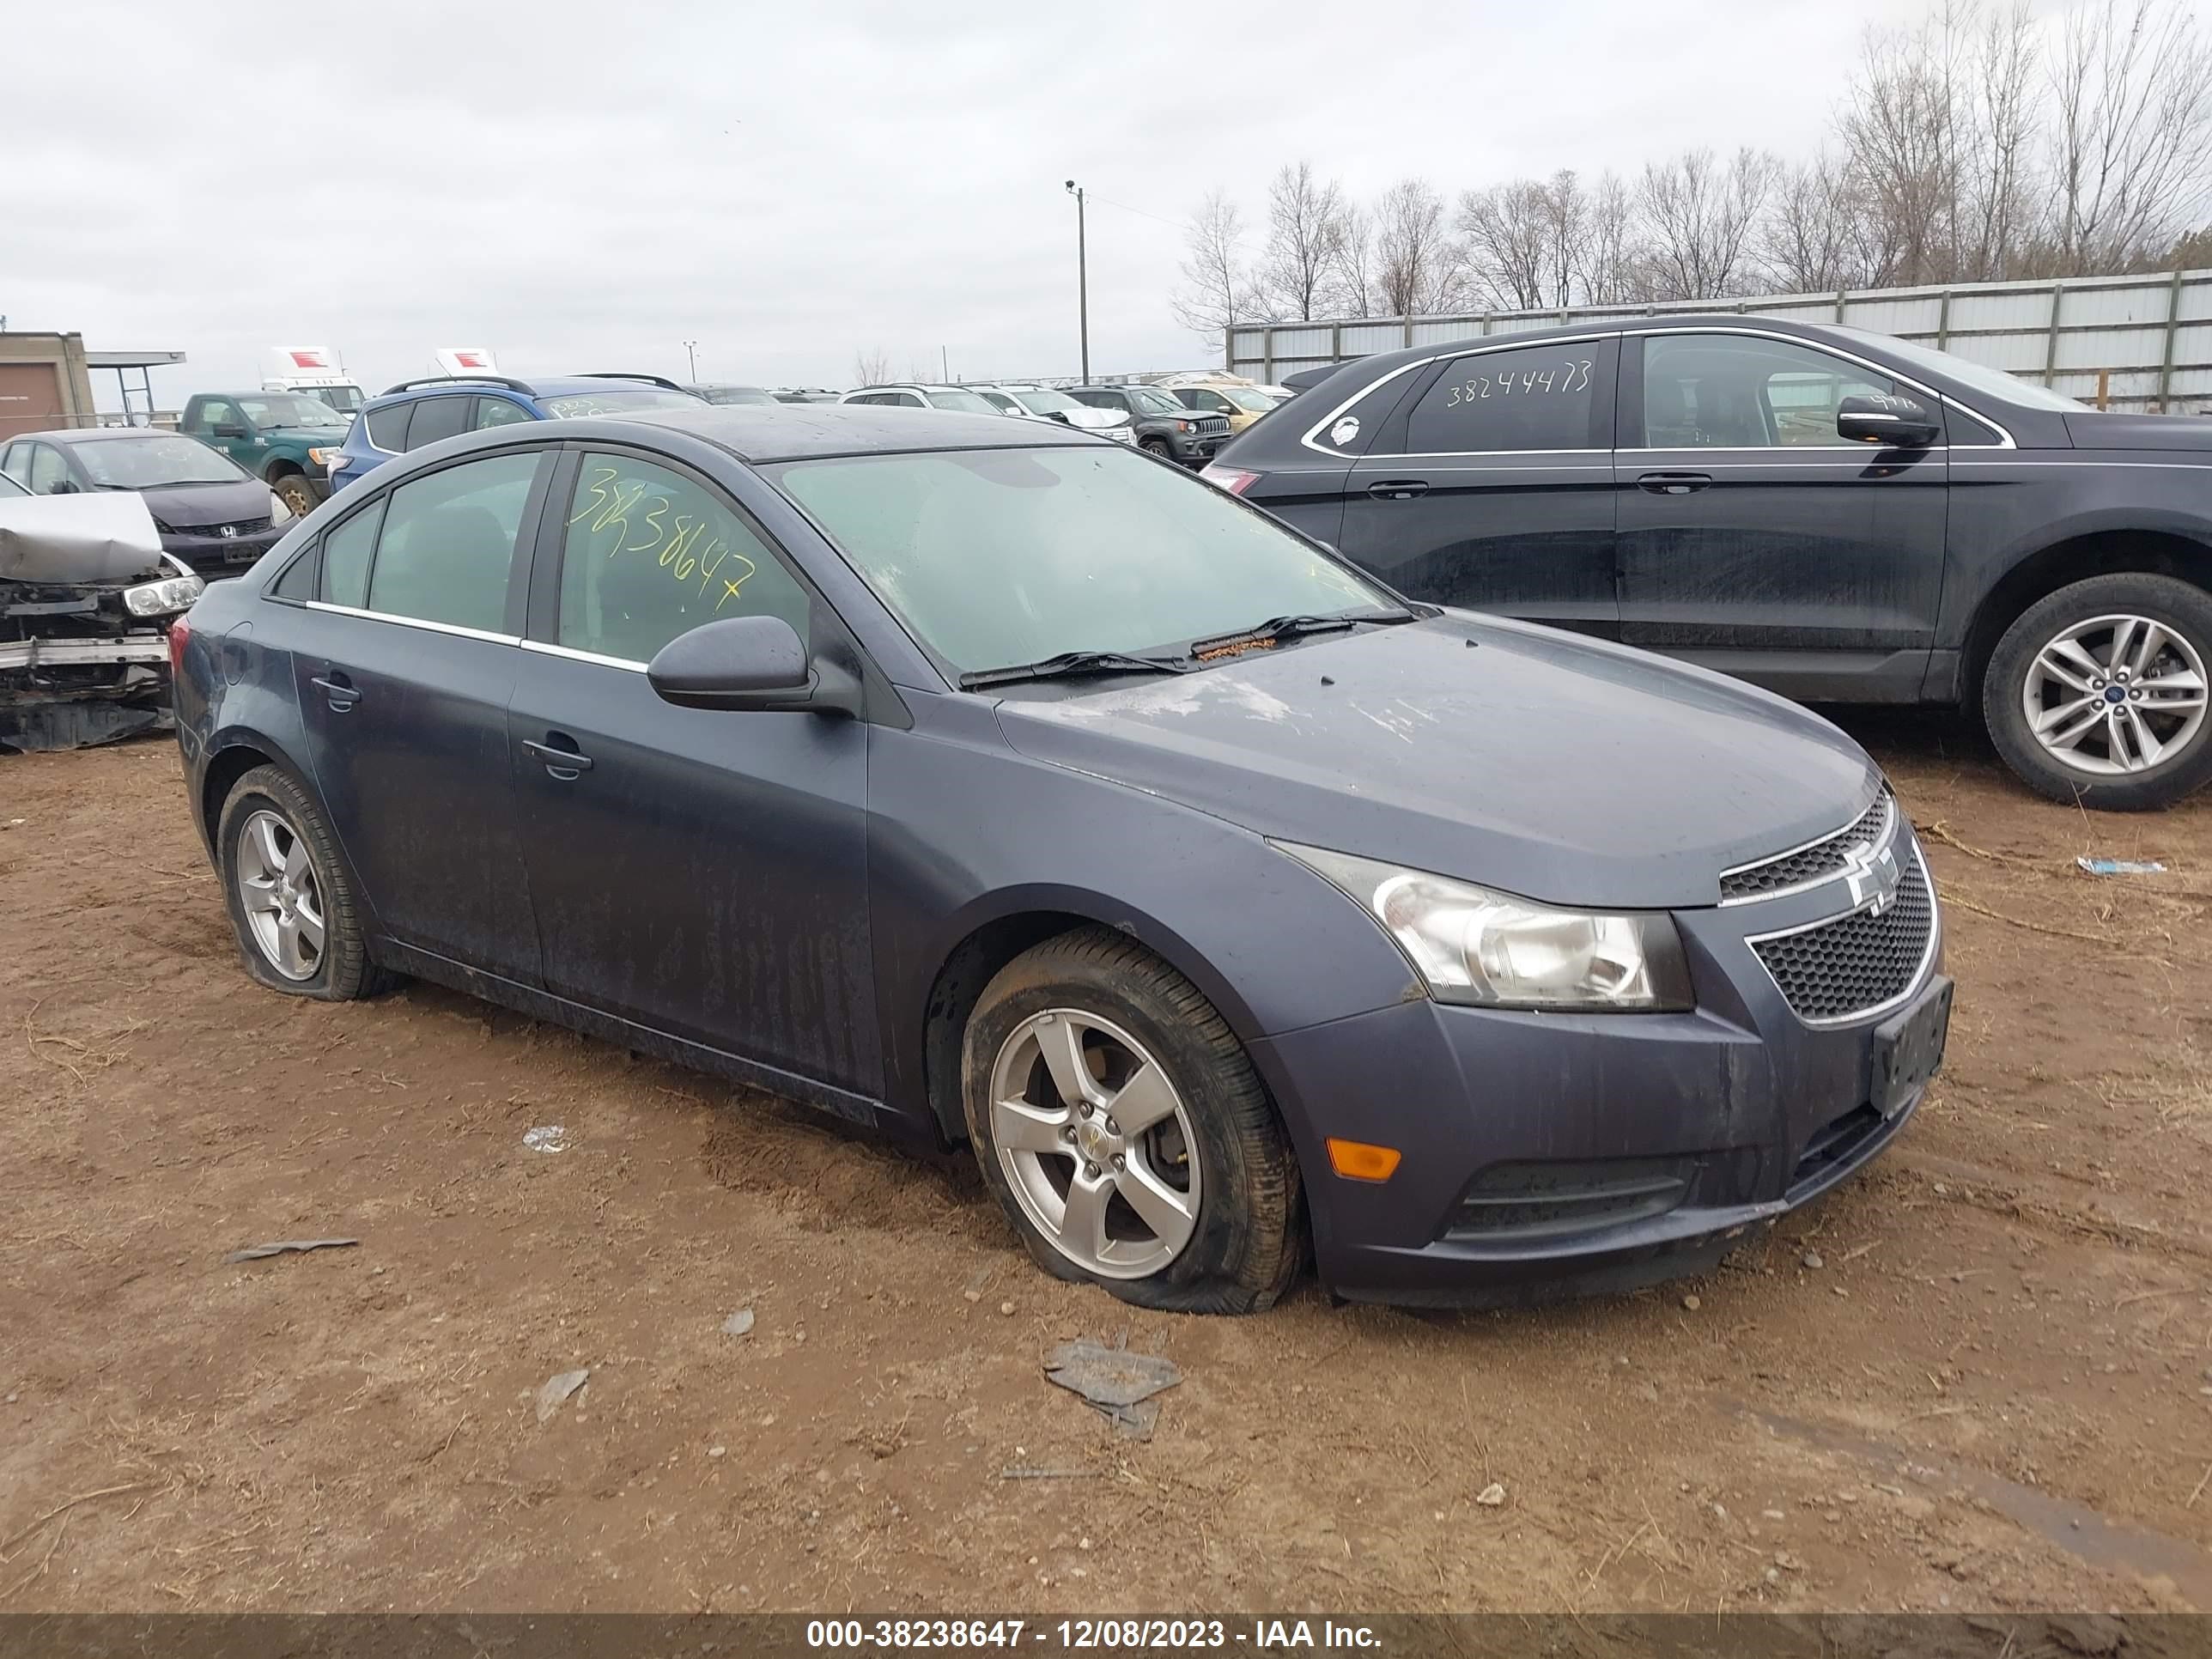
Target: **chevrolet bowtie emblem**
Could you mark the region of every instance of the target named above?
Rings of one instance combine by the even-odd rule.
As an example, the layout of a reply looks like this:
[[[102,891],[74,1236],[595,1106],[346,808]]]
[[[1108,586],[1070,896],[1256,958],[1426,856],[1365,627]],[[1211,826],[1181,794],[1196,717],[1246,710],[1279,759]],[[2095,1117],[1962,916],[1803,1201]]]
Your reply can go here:
[[[1893,853],[1887,847],[1876,851],[1869,842],[1853,842],[1844,854],[1841,873],[1849,888],[1854,910],[1865,906],[1877,917],[1884,914],[1897,897],[1902,875]]]

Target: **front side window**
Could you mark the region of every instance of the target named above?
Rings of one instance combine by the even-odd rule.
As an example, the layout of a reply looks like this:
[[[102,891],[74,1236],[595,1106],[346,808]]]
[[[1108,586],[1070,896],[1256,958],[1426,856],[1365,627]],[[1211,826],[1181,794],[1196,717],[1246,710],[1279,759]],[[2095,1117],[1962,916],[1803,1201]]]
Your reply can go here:
[[[135,489],[176,485],[236,483],[248,476],[220,452],[192,437],[172,434],[149,433],[144,435],[85,443],[79,447],[79,463],[95,486],[117,489]]]
[[[538,455],[528,452],[500,455],[447,467],[398,487],[387,497],[368,583],[367,607],[378,612],[493,632],[504,632],[507,588],[514,553]]]
[[[1594,385],[1598,380],[1599,342],[1580,341],[1474,354],[1449,362],[1408,415],[1406,449],[1418,454],[1576,450],[1607,447],[1592,441]]]
[[[246,426],[244,416],[235,404],[225,398],[210,398],[202,404],[198,420],[201,429],[211,430],[217,425]]]
[[[567,647],[644,663],[676,636],[718,618],[767,614],[781,617],[805,639],[809,636],[809,596],[743,517],[708,487],[662,466],[617,453],[587,453],[582,456],[563,542],[558,643]]]
[[[1815,349],[1784,341],[1750,336],[1682,334],[1645,337],[1644,409],[1646,447],[1862,447],[1836,432],[1837,407],[1844,396],[1911,394],[1890,378]]]
[[[779,487],[813,516],[860,575],[917,636],[958,672],[1026,663],[1073,650],[1156,651],[1244,629],[1279,616],[1395,611],[1395,603],[1342,565],[1216,489],[1119,447],[1094,446],[849,457],[787,463],[771,471]]]
[[[50,444],[33,444],[30,448],[27,485],[33,494],[45,495],[56,493],[59,487],[70,481],[67,465],[59,452]]]
[[[519,404],[504,398],[484,396],[478,398],[471,429],[480,430],[507,424],[529,421],[533,418],[530,411]]]

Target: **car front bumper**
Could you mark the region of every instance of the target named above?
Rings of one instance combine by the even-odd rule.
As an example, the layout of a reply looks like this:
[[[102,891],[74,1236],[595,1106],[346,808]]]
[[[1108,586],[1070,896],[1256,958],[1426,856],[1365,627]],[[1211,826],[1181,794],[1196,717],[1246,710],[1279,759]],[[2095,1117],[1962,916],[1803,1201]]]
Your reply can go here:
[[[1924,1095],[1924,1080],[1903,1088],[1886,1083],[1882,1059],[1900,1027],[1947,1024],[1951,982],[1942,976],[1940,915],[1911,989],[1866,1018],[1817,1025],[1798,1017],[1753,950],[1761,933],[1837,915],[1836,895],[1824,890],[1767,903],[1676,913],[1700,1005],[1694,1012],[1651,1015],[1545,1013],[1444,1006],[1424,999],[1253,1042],[1250,1052],[1289,1123],[1305,1174],[1321,1279],[1345,1297],[1409,1304],[1482,1306],[1625,1290],[1707,1269],[1729,1251],[1861,1170],[1896,1137]],[[1379,1183],[1336,1176],[1325,1146],[1330,1137],[1395,1148],[1403,1155],[1395,1174]]]
[[[184,562],[200,575],[211,579],[238,574],[255,562],[289,532],[291,520],[261,530],[228,538],[185,530],[161,533],[162,550]]]

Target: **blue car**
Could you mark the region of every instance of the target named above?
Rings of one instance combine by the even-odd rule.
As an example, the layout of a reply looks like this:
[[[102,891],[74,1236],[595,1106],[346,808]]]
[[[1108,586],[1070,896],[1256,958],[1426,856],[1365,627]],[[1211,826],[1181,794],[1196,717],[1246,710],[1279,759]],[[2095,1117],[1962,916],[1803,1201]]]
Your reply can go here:
[[[704,400],[669,380],[641,374],[590,374],[526,380],[498,375],[441,376],[401,382],[365,404],[349,429],[329,478],[333,494],[395,457],[458,434],[530,421],[624,413],[650,408],[696,404]]]
[[[246,971],[273,992],[343,1000],[414,975],[928,1143],[969,1146],[1011,1225],[1043,1269],[1155,1309],[1249,1312],[1274,1301],[1308,1258],[1337,1292],[1403,1302],[1493,1301],[1691,1273],[1865,1166],[1911,1118],[1942,1051],[1951,1000],[1935,895],[1909,819],[1863,750],[1828,722],[1765,691],[1614,644],[1407,599],[1274,519],[1136,449],[1052,423],[895,408],[701,406],[449,438],[325,502],[243,578],[216,583],[171,629],[186,800],[222,884]]]

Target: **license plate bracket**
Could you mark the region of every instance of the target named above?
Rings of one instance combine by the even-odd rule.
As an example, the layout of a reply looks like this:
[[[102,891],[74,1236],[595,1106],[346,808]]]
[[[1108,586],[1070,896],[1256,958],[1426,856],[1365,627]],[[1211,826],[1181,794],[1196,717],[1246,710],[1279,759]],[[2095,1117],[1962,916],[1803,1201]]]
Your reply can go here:
[[[1926,994],[1911,1007],[1875,1028],[1871,1101],[1885,1121],[1893,1116],[1923,1089],[1942,1063],[1955,985],[1940,975]]]

